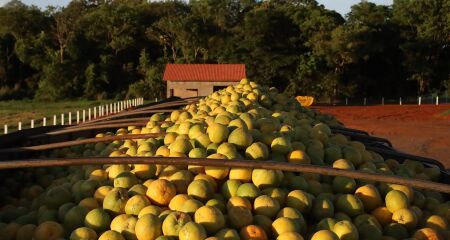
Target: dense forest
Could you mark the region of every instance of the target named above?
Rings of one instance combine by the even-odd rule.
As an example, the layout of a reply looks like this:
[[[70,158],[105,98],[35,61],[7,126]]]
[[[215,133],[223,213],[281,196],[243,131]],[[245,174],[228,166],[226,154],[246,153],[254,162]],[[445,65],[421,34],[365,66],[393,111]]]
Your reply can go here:
[[[392,97],[450,93],[450,0],[394,0],[393,6],[383,6],[364,1],[352,7],[346,17],[327,9],[313,0],[202,0],[153,2],[138,0],[75,0],[63,8],[50,7],[44,10],[14,0],[0,8],[0,100],[30,98],[44,100],[75,99],[79,98],[96,99],[135,97],[155,98],[164,93],[164,84],[161,79],[165,63],[245,63],[248,77],[257,82],[274,86],[291,94],[308,94],[323,99],[336,99],[344,97]]]

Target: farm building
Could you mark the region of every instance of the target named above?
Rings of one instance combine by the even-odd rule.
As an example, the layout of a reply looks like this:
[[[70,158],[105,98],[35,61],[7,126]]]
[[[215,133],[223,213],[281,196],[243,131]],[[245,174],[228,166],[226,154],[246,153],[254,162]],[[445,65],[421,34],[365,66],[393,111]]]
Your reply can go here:
[[[226,87],[240,81],[241,79],[246,77],[245,64],[167,64],[164,72],[163,79],[167,84],[167,97],[175,96],[185,98],[189,97],[204,96],[208,95],[213,92]]]

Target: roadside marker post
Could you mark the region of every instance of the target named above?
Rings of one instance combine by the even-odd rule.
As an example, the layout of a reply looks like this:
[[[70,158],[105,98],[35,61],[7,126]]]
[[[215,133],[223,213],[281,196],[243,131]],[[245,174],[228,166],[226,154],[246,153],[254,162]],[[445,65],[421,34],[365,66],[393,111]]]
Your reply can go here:
[[[79,124],[80,120],[80,113],[81,112],[77,111],[77,124]]]
[[[72,125],[72,115],[70,111],[69,114],[69,125]]]
[[[386,104],[385,103],[385,100],[383,96],[382,98],[382,105]]]
[[[18,130],[22,130],[22,122],[18,122]]]
[[[88,120],[91,120],[91,108],[89,108],[88,111]]]
[[[418,98],[418,104],[420,107],[421,103],[422,100],[420,95]]]
[[[436,105],[439,105],[439,98],[440,97],[436,96]]]
[[[4,126],[4,134],[8,134],[8,126],[6,123]]]
[[[43,120],[43,126],[46,126],[46,117],[44,117]]]
[[[84,124],[86,117],[86,112],[84,109],[83,111],[82,120]]]
[[[64,125],[64,113],[62,113],[61,116],[61,125]]]
[[[402,105],[402,98],[400,96],[399,101],[399,105]]]
[[[34,128],[34,120],[32,119],[30,123],[30,128]]]
[[[57,123],[57,119],[55,114],[53,117],[53,124],[55,127]]]

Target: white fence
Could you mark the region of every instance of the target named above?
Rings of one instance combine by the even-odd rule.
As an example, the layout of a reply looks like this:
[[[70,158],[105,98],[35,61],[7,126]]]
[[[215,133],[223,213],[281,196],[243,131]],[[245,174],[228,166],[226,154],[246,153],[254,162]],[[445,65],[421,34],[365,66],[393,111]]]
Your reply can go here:
[[[396,99],[392,98],[386,98],[382,97],[377,99],[375,98],[346,98],[338,103],[338,105],[380,105],[391,104],[389,105],[396,104],[401,105],[406,104],[429,105],[435,105],[446,104],[450,103],[450,98],[447,96],[432,96],[434,97],[428,96],[420,96],[416,98],[412,97],[404,98],[400,97]]]
[[[49,117],[45,117],[41,119],[37,120],[33,119],[30,121],[29,128],[33,128],[38,126],[61,125],[69,125],[82,123],[97,118],[115,114],[130,108],[144,104],[144,98],[136,98],[97,106],[91,108],[80,110],[73,112],[63,113]],[[9,130],[8,124],[4,124],[2,133],[8,134]],[[23,126],[22,122],[18,122],[16,126],[19,131],[23,129],[24,124]],[[58,118],[60,120],[58,123]],[[38,125],[39,121],[41,123]]]

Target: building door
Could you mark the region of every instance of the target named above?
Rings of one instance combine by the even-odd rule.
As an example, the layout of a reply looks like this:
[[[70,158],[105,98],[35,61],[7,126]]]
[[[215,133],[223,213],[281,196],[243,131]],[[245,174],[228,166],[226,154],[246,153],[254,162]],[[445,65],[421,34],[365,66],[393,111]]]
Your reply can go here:
[[[198,95],[198,89],[186,89],[186,98],[193,97],[197,97]]]
[[[214,92],[218,91],[227,87],[228,86],[213,86],[213,90]]]

